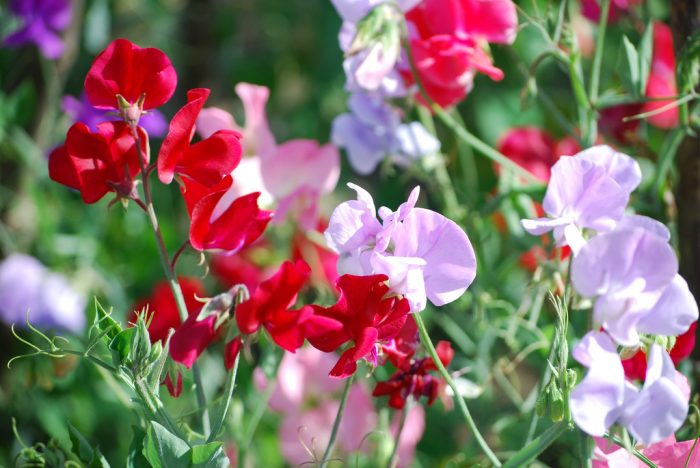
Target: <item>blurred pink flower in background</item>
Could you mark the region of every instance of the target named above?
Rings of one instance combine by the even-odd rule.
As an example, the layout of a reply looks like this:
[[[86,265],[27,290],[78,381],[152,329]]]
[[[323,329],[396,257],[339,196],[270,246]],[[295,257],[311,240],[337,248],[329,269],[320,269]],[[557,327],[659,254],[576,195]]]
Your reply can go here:
[[[286,461],[295,465],[314,460],[309,450],[319,458],[325,450],[337,412],[343,381],[327,377],[337,358],[334,354],[322,352],[310,347],[304,347],[294,354],[286,353],[278,369],[275,387],[269,402],[270,408],[282,414],[279,436],[280,449]],[[377,428],[378,417],[374,409],[370,393],[361,382],[357,382],[351,387],[336,443],[336,449],[346,454],[357,451],[366,443],[365,437]],[[400,466],[408,466],[413,457],[416,445],[422,436],[425,426],[423,407],[416,405],[407,415],[397,453]],[[254,376],[258,388],[265,388],[268,383],[261,369],[257,367]],[[391,428],[393,436],[398,429],[398,412]]]

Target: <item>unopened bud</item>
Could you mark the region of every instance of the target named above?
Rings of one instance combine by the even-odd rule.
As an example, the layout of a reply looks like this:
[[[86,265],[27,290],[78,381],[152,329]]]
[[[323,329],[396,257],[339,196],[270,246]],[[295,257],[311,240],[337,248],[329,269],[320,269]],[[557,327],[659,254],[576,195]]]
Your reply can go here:
[[[563,419],[565,408],[565,404],[564,398],[559,388],[553,385],[549,388],[551,389],[550,396],[550,413],[552,421],[557,422],[561,421]]]
[[[535,409],[536,413],[539,417],[543,417],[546,413],[547,408],[548,404],[548,389],[541,392],[536,402]]]

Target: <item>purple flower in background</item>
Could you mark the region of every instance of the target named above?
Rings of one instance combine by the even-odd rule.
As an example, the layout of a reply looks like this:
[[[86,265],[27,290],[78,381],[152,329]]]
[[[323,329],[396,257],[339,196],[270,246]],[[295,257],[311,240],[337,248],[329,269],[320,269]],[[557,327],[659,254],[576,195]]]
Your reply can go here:
[[[533,235],[541,235],[552,230],[558,246],[570,245],[575,255],[585,243],[580,230],[586,228],[601,232],[612,230],[623,215],[631,193],[641,181],[641,170],[635,160],[606,146],[596,146],[570,157],[563,157],[553,166],[550,180],[543,203],[543,207],[548,217],[531,220],[527,219],[521,221],[526,231]]]
[[[385,157],[390,156],[394,162],[400,165],[408,165],[413,161],[425,156],[437,153],[441,147],[439,141],[433,136],[418,122],[401,125],[399,113],[386,103],[377,95],[357,92],[352,94],[348,101],[350,112],[339,115],[333,122],[332,140],[336,145],[345,149],[350,163],[356,172],[363,175],[370,174]]]
[[[698,307],[686,283],[678,274],[678,264],[675,253],[668,243],[668,237],[659,236],[656,232],[635,226],[627,227],[631,223],[643,221],[643,216],[631,220],[625,220],[617,230],[595,236],[582,248],[572,262],[572,281],[577,292],[586,297],[596,298],[593,312],[596,324],[602,326],[617,343],[626,346],[636,346],[639,342],[639,333],[658,335],[679,335],[685,332],[698,317]]]
[[[121,120],[121,117],[114,113],[93,107],[87,99],[84,92],[80,99],[67,95],[62,98],[61,105],[62,111],[69,116],[73,123],[82,122],[95,132],[98,124],[107,121],[116,121]],[[168,129],[168,123],[163,114],[156,110],[151,110],[141,116],[139,121],[139,125],[146,130],[150,137],[162,138],[166,133]]]
[[[50,271],[43,264],[33,257],[22,254],[13,254],[0,263],[0,319],[8,324],[24,325],[28,314],[30,322],[38,328],[61,328],[77,333],[84,330],[86,298],[75,291],[64,276]]]
[[[382,206],[378,211],[381,222],[376,218],[377,213],[371,195],[359,186],[348,184],[357,194],[357,199],[341,203],[332,214],[325,235],[329,247],[339,254],[338,267],[339,274],[371,275],[384,274],[388,276],[391,291],[406,296],[413,312],[425,309],[427,299],[437,306],[452,302],[462,295],[474,279],[476,272],[476,258],[468,237],[458,225],[438,213],[425,209],[415,207],[419,193],[419,186],[412,191],[408,200],[395,211]]]
[[[575,359],[589,369],[582,382],[574,388],[570,395],[569,404],[573,421],[585,432],[594,436],[603,436],[614,423],[618,423],[626,427],[638,442],[646,445],[658,442],[673,434],[682,424],[686,417],[689,397],[679,384],[683,377],[676,371],[669,354],[661,346],[654,344],[648,350],[647,377],[641,390],[625,379],[624,370],[614,342],[605,332],[589,332],[572,352]]]
[[[64,44],[59,34],[68,28],[72,13],[70,0],[10,0],[9,5],[10,11],[22,20],[22,26],[4,39],[3,43],[8,46],[16,47],[31,43],[36,44],[42,53],[47,59],[54,60],[60,58],[64,49]]]
[[[356,23],[365,17],[369,13],[371,9],[382,3],[386,3],[386,0],[331,0],[338,13],[345,22]],[[396,3],[402,12],[407,12],[421,2],[421,0],[397,0]]]

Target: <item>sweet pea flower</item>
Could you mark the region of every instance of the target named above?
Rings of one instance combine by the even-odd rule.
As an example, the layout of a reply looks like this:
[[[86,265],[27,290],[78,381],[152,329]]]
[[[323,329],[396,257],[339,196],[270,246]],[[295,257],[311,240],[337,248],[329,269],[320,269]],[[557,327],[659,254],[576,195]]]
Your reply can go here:
[[[666,239],[649,230],[635,226],[628,227],[624,224],[612,232],[600,234],[592,238],[573,259],[571,276],[574,287],[583,296],[596,298],[593,312],[595,322],[603,327],[616,342],[624,346],[636,346],[639,342],[639,333],[673,336],[683,334],[698,317],[698,307],[685,281],[678,273],[678,265],[675,254]]]
[[[63,112],[67,114],[73,123],[81,122],[88,126],[92,132],[96,131],[98,124],[105,121],[112,121],[123,120],[117,115],[92,106],[83,92],[80,99],[68,95],[63,97],[61,101],[61,107]],[[166,134],[168,127],[168,123],[162,113],[155,109],[144,113],[139,121],[139,126],[145,130],[149,137],[162,137]]]
[[[71,21],[72,13],[70,0],[10,0],[9,5],[10,12],[22,19],[22,26],[16,31],[4,38],[3,45],[15,47],[30,43],[36,44],[42,54],[49,60],[56,60],[62,56],[64,49],[64,44],[59,34],[67,29]]]
[[[552,168],[551,175],[543,203],[543,208],[548,216],[532,220],[526,219],[521,221],[525,230],[532,235],[541,235],[553,230],[557,246],[569,245],[575,254],[580,250],[584,243],[580,229],[586,228],[601,232],[612,230],[623,215],[631,193],[641,181],[641,171],[638,164],[634,159],[607,146],[595,146],[573,156],[560,158]]]
[[[372,366],[377,367],[378,345],[395,337],[403,327],[409,312],[409,305],[406,299],[387,295],[389,288],[385,283],[388,278],[384,275],[361,276],[343,275],[338,279],[337,286],[340,292],[340,296],[336,304],[330,307],[310,306],[316,319],[325,318],[325,322],[329,324],[324,331],[314,330],[314,333],[307,333],[307,337],[312,346],[324,352],[332,352],[337,350],[348,341],[352,341],[354,345],[343,352],[337,363],[329,373],[330,377],[345,378],[354,374],[359,360],[366,359]]]
[[[93,106],[100,109],[121,109],[117,96],[121,96],[129,105],[138,107],[138,117],[141,111],[159,107],[167,102],[173,95],[177,82],[177,76],[170,60],[161,50],[153,48],[141,48],[125,39],[117,39],[109,44],[106,49],[97,56],[88,72],[85,81],[85,91],[88,99]]]
[[[613,23],[618,21],[619,17],[626,13],[634,5],[642,3],[642,0],[612,0],[609,5],[608,22]],[[581,11],[583,15],[591,21],[596,22],[600,22],[601,10],[600,0],[581,0]]]
[[[385,3],[385,0],[330,0],[343,20],[350,23],[357,23],[365,17],[373,8],[382,3]],[[397,0],[396,3],[400,10],[404,12],[409,11],[422,1],[420,0]]]
[[[497,149],[511,160],[527,170],[543,182],[549,182],[552,166],[557,162],[560,156],[573,154],[580,151],[578,144],[572,137],[556,140],[544,130],[530,126],[512,128],[501,136],[497,144]],[[501,168],[496,165],[497,170]]]
[[[380,96],[357,92],[352,94],[347,102],[350,112],[339,115],[333,122],[332,141],[338,146],[345,149],[351,166],[358,174],[365,175],[372,173],[383,159],[388,156],[397,164],[405,166],[422,157],[439,152],[441,143],[418,122],[401,124],[398,112],[382,100]]]
[[[120,197],[131,198],[134,188],[133,179],[140,171],[139,152],[128,125],[123,122],[104,122],[97,125],[97,129],[93,133],[84,123],[75,123],[68,131],[64,145],[53,150],[49,157],[49,175],[51,179],[68,187],[80,191],[84,203],[91,204],[98,201],[109,192],[114,192]],[[148,153],[146,149],[146,136],[142,128],[137,128],[140,135],[142,163],[148,164]]]
[[[189,241],[192,247],[199,251],[214,250],[231,255],[256,241],[263,233],[272,217],[272,212],[260,209],[258,202],[259,193],[252,193],[236,198],[230,197],[230,188],[233,183],[231,176],[227,176],[213,187],[208,187],[190,179],[184,179],[180,189],[186,204],[190,219]]]
[[[418,75],[429,97],[442,107],[452,106],[462,100],[471,89],[474,76],[477,72],[484,73],[497,82],[505,76],[501,70],[493,66],[489,57],[481,46],[482,42],[510,44],[514,41],[517,30],[517,15],[515,5],[511,0],[425,0],[405,16],[409,23],[410,44]],[[409,86],[415,81],[411,71],[404,67],[401,74]],[[423,97],[417,93],[418,100],[423,102]]]
[[[167,337],[170,329],[176,330],[181,325],[181,321],[176,302],[168,282],[162,280],[153,287],[151,295],[147,298],[141,299],[132,306],[128,321],[133,324],[136,320],[136,313],[146,310],[149,315],[148,331],[151,342],[164,341]],[[204,304],[196,299],[207,296],[202,282],[195,278],[179,277],[178,282],[181,288],[189,315],[197,315]]]
[[[33,326],[43,329],[57,328],[79,333],[84,329],[86,321],[85,314],[86,298],[71,286],[67,278],[50,270],[34,257],[23,254],[15,253],[0,262],[0,319],[7,324],[23,327],[28,319]]]
[[[673,434],[663,440],[645,447],[639,447],[638,450],[653,463],[660,467],[671,467],[700,466],[700,452],[695,445],[697,441],[693,440],[678,442]],[[594,437],[596,443],[592,463],[592,468],[644,468],[648,466],[638,458],[623,448],[606,439]]]
[[[194,132],[196,120],[210,93],[208,89],[201,88],[188,91],[188,103],[177,112],[170,123],[168,133],[161,146],[158,157],[158,175],[161,182],[165,184],[171,183],[176,174],[194,180],[199,183],[210,187],[215,185],[230,174],[237,166],[241,160],[242,148],[239,140],[241,136],[238,132],[231,130],[221,130],[202,140],[192,145],[191,142]]]
[[[569,404],[573,420],[582,430],[590,435],[602,437],[614,423],[618,423],[626,427],[638,442],[647,445],[656,443],[670,436],[681,426],[687,415],[688,396],[678,384],[677,373],[668,354],[661,346],[655,344],[649,349],[648,370],[647,377],[641,390],[625,379],[624,371],[614,341],[605,332],[589,332],[572,352],[575,359],[589,369],[586,376],[571,392]]]
[[[325,235],[329,247],[339,254],[338,270],[341,275],[347,273],[362,275],[384,274],[388,276],[391,291],[406,297],[411,305],[411,311],[416,312],[425,309],[427,297],[437,307],[453,301],[461,296],[474,279],[476,272],[476,258],[470,242],[466,234],[456,223],[433,211],[415,207],[419,193],[419,186],[414,189],[406,202],[395,212],[383,206],[378,212],[383,222],[377,220],[375,207],[371,195],[359,186],[347,184],[357,192],[358,199],[340,204],[332,214]]]
[[[645,93],[648,98],[674,97],[678,94],[676,82],[676,63],[673,39],[673,34],[669,25],[657,21],[653,25],[653,50],[651,66]],[[676,127],[679,121],[679,107],[674,107],[665,111],[647,118],[650,124],[663,129],[668,129]],[[674,99],[645,102],[642,107],[642,112],[651,112],[670,104]]]

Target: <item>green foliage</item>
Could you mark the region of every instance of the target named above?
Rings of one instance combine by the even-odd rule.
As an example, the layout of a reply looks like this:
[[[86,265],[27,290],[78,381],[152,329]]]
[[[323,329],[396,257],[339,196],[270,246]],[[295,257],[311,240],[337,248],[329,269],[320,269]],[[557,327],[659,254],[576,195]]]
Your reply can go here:
[[[207,467],[222,468],[229,466],[229,460],[222,448],[222,444],[218,442],[190,447],[188,443],[169,432],[166,428],[152,420],[143,442],[143,455],[153,468],[203,468]]]

